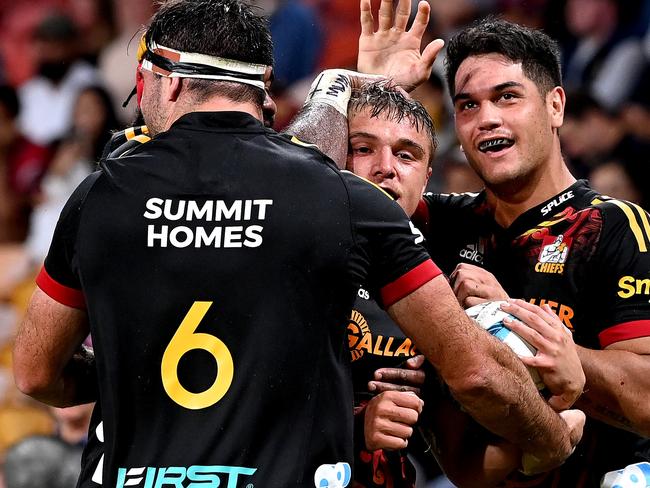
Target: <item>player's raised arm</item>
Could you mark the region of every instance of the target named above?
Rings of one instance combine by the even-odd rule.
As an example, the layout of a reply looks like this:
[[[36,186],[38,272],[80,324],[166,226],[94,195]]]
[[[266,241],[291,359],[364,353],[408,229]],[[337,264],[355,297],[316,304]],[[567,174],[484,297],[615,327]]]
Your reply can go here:
[[[322,72],[313,81],[303,107],[284,132],[297,137],[303,141],[314,144],[334,161],[341,170],[345,168],[348,146],[348,105],[353,89],[365,83],[377,82],[386,78],[381,76],[369,75],[341,69],[330,69]]]

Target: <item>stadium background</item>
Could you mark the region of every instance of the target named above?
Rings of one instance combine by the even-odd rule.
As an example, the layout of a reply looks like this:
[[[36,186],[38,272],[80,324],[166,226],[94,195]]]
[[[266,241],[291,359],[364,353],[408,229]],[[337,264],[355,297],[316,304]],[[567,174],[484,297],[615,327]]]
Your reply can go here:
[[[70,192],[91,170],[110,131],[128,126],[134,117],[134,100],[125,110],[121,105],[134,86],[135,55],[140,31],[155,8],[152,0],[0,0],[0,467],[8,451],[20,441],[35,435],[54,436],[71,446],[73,470],[89,416],[88,407],[65,410],[49,409],[16,392],[11,373],[11,340],[33,287],[33,278],[44,257],[58,213]],[[564,80],[568,95],[567,112],[561,135],[565,157],[576,177],[589,179],[597,191],[645,205],[650,197],[648,172],[650,140],[650,0],[428,0],[433,10],[427,39],[446,38],[478,17],[493,14],[544,30],[560,42],[563,60]],[[281,130],[298,110],[315,73],[330,67],[354,68],[359,29],[357,0],[248,0],[268,14],[275,45],[276,64],[273,91],[278,107],[275,129]],[[468,191],[480,189],[479,182],[467,164],[455,138],[450,104],[444,86],[444,55],[437,60],[430,81],[413,94],[424,103],[436,123],[440,143],[430,187],[434,191]],[[68,462],[53,447],[53,466]],[[375,10],[381,0],[372,0]],[[0,469],[0,488],[4,486]]]

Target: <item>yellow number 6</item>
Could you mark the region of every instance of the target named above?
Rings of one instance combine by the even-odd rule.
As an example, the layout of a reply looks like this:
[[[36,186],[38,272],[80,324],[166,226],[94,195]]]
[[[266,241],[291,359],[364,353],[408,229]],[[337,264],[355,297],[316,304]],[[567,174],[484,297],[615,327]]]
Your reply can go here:
[[[194,410],[206,408],[218,402],[225,394],[231,385],[234,374],[233,359],[226,345],[218,338],[210,334],[194,332],[206,314],[213,302],[207,302],[195,301],[168,345],[163,355],[161,365],[161,373],[164,389],[171,399],[183,407]],[[177,369],[181,357],[188,351],[201,348],[211,354],[216,359],[218,370],[214,383],[205,391],[198,393],[190,392],[180,384]]]

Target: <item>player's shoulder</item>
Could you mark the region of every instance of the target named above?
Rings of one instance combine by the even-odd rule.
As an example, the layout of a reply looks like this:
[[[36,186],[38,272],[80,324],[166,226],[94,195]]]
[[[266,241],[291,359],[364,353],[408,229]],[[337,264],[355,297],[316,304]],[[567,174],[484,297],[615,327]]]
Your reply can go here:
[[[114,133],[104,148],[100,161],[103,162],[109,159],[115,159],[130,154],[134,149],[151,140],[147,126],[146,125],[130,127]]]
[[[482,205],[485,201],[485,191],[479,192],[447,193],[438,193],[428,192],[423,194],[423,200],[428,207],[432,208],[465,209],[476,208]]]
[[[650,216],[646,210],[636,203],[603,195],[597,195],[591,202],[591,207],[597,209],[601,213],[603,224],[603,233],[606,235],[611,234],[615,236],[627,235],[631,238],[625,240],[631,244],[635,243],[641,251],[646,252],[650,247]]]
[[[340,172],[342,180],[346,183],[346,185],[357,190],[364,190],[371,194],[380,196],[388,201],[394,201],[393,197],[378,185],[365,178],[355,174],[353,172],[346,170],[341,170]]]
[[[479,192],[451,193],[425,193],[422,198],[412,219],[422,228],[428,228],[433,222],[453,225],[458,225],[462,223],[467,223],[469,219],[473,221],[477,219],[482,219],[490,214],[487,205],[484,191]]]

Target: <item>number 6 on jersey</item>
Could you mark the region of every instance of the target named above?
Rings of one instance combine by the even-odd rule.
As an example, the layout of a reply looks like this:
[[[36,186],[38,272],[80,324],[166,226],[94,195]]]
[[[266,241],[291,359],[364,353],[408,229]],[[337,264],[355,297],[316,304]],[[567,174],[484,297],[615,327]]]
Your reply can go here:
[[[194,410],[206,408],[215,404],[223,397],[231,385],[234,373],[233,359],[226,345],[219,339],[212,335],[204,333],[194,333],[213,302],[207,302],[195,301],[168,345],[163,355],[161,365],[161,373],[163,385],[166,392],[171,399],[183,407]],[[182,356],[188,352],[196,349],[201,349],[206,351],[214,357],[217,363],[218,371],[213,384],[203,392],[197,393],[190,392],[180,384],[177,368]]]

